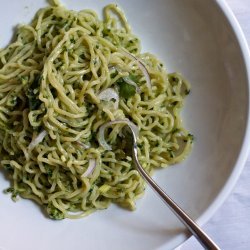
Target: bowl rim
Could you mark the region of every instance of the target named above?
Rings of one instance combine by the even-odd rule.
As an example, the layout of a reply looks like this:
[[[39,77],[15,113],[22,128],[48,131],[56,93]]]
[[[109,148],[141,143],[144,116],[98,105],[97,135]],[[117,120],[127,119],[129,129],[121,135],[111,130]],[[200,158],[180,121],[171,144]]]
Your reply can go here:
[[[227,0],[214,0],[214,2],[218,7],[224,15],[228,22],[235,35],[235,37],[241,51],[246,73],[247,81],[247,97],[248,95],[247,101],[248,101],[247,105],[248,111],[247,109],[246,126],[243,141],[240,148],[240,152],[236,160],[236,162],[232,172],[230,176],[223,187],[217,195],[213,201],[205,211],[195,220],[197,224],[201,226],[208,222],[219,208],[225,201],[232,191],[235,185],[241,174],[246,162],[248,155],[250,151],[250,143],[248,143],[250,140],[250,90],[250,52],[248,44],[244,34],[240,25],[233,12],[226,1]],[[168,249],[173,249],[183,244],[188,238],[192,236],[188,231],[187,233],[179,235],[172,240],[166,244],[162,245],[159,249],[164,249],[168,245]]]
[[[249,94],[250,88],[250,52],[247,41],[245,37],[241,27],[239,23],[228,4],[225,0],[216,0],[219,7],[225,15],[230,25],[236,36],[237,41],[240,47],[242,54],[243,61],[244,61],[248,85],[247,86],[248,91],[247,94],[248,97],[247,100],[248,101],[247,106],[248,107],[246,121],[246,128],[243,141],[240,150],[239,154],[232,172],[226,183],[222,189],[212,203],[200,217],[196,220],[199,225],[202,225],[208,221],[214,213],[222,204],[229,195],[234,187],[245,165],[248,155],[250,151],[250,144],[248,143],[250,139],[250,98]]]
[[[225,184],[216,196],[212,202],[200,216],[194,221],[201,226],[208,222],[219,208],[225,201],[232,191],[235,185],[241,174],[246,162],[248,155],[250,152],[250,143],[248,143],[250,140],[250,75],[250,52],[249,47],[241,27],[228,4],[226,0],[213,0],[213,2],[216,6],[221,12],[221,16],[223,14],[230,27],[235,35],[236,42],[238,43],[244,65],[244,69],[246,74],[247,90],[247,104],[246,121],[244,135],[242,143],[240,147],[239,153],[231,173]],[[170,241],[166,242],[159,246],[158,250],[169,249],[173,249],[183,244],[191,235],[185,232],[180,234],[175,237]]]

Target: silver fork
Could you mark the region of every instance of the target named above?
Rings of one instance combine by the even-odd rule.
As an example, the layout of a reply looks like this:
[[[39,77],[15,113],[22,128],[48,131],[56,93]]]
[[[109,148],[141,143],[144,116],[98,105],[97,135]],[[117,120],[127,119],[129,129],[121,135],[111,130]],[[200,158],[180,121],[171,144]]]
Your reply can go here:
[[[190,233],[196,237],[196,238],[205,249],[214,250],[220,250],[220,249],[210,238],[184,211],[167,195],[147,173],[140,164],[138,158],[137,142],[137,138],[135,133],[131,128],[130,126],[126,126],[130,129],[132,136],[133,140],[133,144],[132,153],[133,161],[138,171],[141,175],[156,193],[162,198],[172,211],[187,228],[190,232]]]

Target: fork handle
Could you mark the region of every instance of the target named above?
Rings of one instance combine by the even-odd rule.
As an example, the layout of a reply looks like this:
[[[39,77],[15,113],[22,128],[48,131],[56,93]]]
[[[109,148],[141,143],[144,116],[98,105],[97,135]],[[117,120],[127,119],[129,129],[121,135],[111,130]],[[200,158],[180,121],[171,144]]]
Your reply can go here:
[[[138,158],[137,151],[137,147],[134,143],[132,153],[134,161],[136,165],[137,169],[146,181],[157,194],[162,198],[172,211],[187,228],[196,238],[201,244],[205,249],[214,250],[220,250],[220,249],[210,238],[184,211],[159,187],[156,183],[147,173],[140,164]]]

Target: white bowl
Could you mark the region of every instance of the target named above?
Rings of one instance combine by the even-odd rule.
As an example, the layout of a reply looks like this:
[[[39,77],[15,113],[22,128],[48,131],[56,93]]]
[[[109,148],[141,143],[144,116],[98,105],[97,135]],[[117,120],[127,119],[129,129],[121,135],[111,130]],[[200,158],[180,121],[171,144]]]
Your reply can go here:
[[[192,87],[191,93],[188,97],[183,113],[183,118],[185,125],[195,136],[194,148],[189,157],[182,163],[159,172],[154,176],[158,182],[177,203],[201,224],[208,220],[230,192],[238,177],[244,165],[248,151],[249,131],[249,54],[246,43],[238,24],[224,1],[176,0],[139,0],[135,1],[117,0],[116,2],[124,9],[132,28],[133,32],[141,38],[143,51],[149,51],[155,54],[164,61],[168,70],[181,72],[190,82]],[[135,250],[172,249],[184,241],[187,237],[182,226],[176,218],[151,190],[147,189],[145,196],[137,202],[137,211],[129,212],[112,205],[108,210],[96,213],[82,220],[67,220],[56,222],[45,218],[37,206],[25,199],[15,204],[5,194],[0,194],[0,250],[26,249],[47,250],[86,249],[90,250],[99,249],[125,249]],[[10,1],[1,1],[0,16],[1,45],[5,44],[10,40],[13,25],[22,22],[28,22],[38,8],[46,5],[44,0],[14,0]],[[65,6],[75,9],[91,8],[100,12],[103,6],[112,0],[86,0],[82,1],[64,0]],[[0,190],[8,187],[8,183],[1,175]]]

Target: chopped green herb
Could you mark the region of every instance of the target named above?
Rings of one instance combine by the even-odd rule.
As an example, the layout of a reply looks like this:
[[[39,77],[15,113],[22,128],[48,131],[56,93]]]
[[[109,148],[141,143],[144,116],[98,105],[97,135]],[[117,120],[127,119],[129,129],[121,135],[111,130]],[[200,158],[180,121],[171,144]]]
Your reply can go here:
[[[133,86],[125,82],[119,84],[120,89],[119,90],[120,96],[126,99],[128,99],[133,96],[135,95],[136,91],[136,90],[135,86]]]
[[[29,102],[29,106],[30,110],[34,110],[38,109],[42,102],[38,99],[39,93],[40,84],[41,80],[41,77],[38,75],[33,82],[29,87],[26,93],[26,95],[28,98]]]
[[[52,204],[50,204],[52,203],[48,204],[47,210],[50,218],[54,219],[55,220],[61,220],[65,218],[64,214]]]
[[[136,94],[136,87],[132,85],[127,83],[123,78],[119,78],[121,79],[117,80],[117,83],[119,87],[119,91],[120,97],[122,97],[126,99],[128,99]],[[133,74],[129,75],[129,77],[132,81],[136,82],[137,78],[133,75],[131,75]]]

